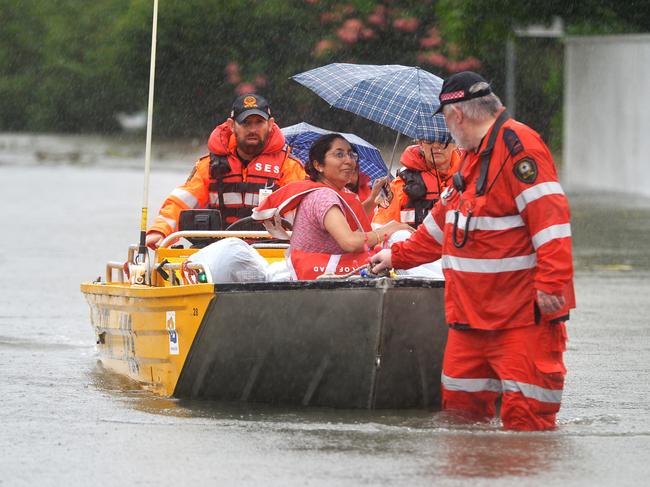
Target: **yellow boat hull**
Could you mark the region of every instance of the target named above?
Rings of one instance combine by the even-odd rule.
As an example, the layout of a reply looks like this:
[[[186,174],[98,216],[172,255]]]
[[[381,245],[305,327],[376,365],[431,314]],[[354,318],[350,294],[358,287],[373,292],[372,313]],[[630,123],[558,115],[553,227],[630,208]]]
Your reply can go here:
[[[384,278],[361,280],[288,281],[273,283],[201,284],[166,287],[92,283],[82,284],[82,290],[90,306],[100,357],[105,366],[140,383],[157,394],[179,397],[348,408],[435,408],[439,403],[441,363],[446,337],[442,282]]]
[[[137,381],[158,394],[169,396],[173,394],[177,381],[208,305],[215,297],[214,284],[202,284],[168,287],[153,287],[116,283],[105,284],[97,283],[84,283],[80,287],[90,307],[90,318],[97,337],[97,344],[102,362],[109,369]]]

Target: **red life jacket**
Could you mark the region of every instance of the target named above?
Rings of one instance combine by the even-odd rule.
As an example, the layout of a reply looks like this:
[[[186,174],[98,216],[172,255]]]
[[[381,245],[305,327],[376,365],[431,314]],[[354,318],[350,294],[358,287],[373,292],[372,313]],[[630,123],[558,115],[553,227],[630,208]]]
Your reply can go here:
[[[416,228],[420,225],[435,203],[439,198],[441,187],[440,183],[436,176],[430,172],[426,171],[422,172],[404,168],[399,171],[398,175],[404,182],[404,192],[408,197],[407,201],[400,210],[400,216],[401,222],[406,223]]]
[[[435,203],[440,198],[440,194],[446,187],[451,176],[458,168],[460,160],[458,152],[454,151],[451,155],[450,165],[446,171],[435,171],[428,167],[419,145],[411,145],[405,150],[400,161],[404,167],[398,171],[398,175],[404,182],[403,190],[408,198],[400,209],[400,221],[406,223],[416,228],[421,224]]]
[[[259,207],[253,209],[252,215],[253,219],[263,221],[272,219],[277,215],[291,219],[303,198],[312,191],[325,188],[335,192],[341,201],[345,216],[348,223],[353,231],[371,231],[370,223],[357,195],[346,189],[338,191],[331,187],[324,184],[311,181],[292,182],[279,189],[265,199]],[[325,273],[345,274],[366,263],[368,256],[367,252],[336,254],[303,251],[298,249],[290,249],[289,262],[293,279],[302,280],[312,280]]]
[[[226,226],[250,215],[253,208],[259,204],[259,196],[260,190],[268,190],[275,191],[279,187],[277,182],[280,177],[281,168],[287,156],[285,151],[269,154],[261,154],[247,165],[247,171],[246,180],[244,181],[241,161],[235,157],[218,156],[210,153],[209,207],[219,209]]]

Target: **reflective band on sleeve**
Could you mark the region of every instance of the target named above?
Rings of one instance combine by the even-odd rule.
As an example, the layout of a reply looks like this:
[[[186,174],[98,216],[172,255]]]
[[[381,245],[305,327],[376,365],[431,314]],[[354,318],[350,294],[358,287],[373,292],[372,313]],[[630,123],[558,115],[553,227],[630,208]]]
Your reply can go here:
[[[534,268],[536,264],[536,254],[499,259],[482,259],[464,258],[447,255],[442,255],[442,269],[451,269],[462,272],[491,273],[508,272]]]
[[[536,250],[543,245],[548,242],[555,239],[569,237],[571,236],[571,228],[569,223],[563,224],[555,225],[548,227],[535,234],[532,238],[532,242],[535,249]]]
[[[501,381],[498,379],[478,378],[474,379],[454,378],[447,376],[443,373],[441,376],[442,385],[448,390],[452,391],[475,392],[485,391],[500,392],[502,391]]]
[[[470,220],[468,231],[481,230],[489,230],[491,231],[506,230],[514,228],[523,227],[524,223],[520,215],[509,215],[511,216],[497,217],[481,217],[473,216]],[[458,224],[458,228],[465,229],[467,218],[465,215],[459,214]],[[453,211],[446,214],[446,224],[454,224],[455,215]]]
[[[443,232],[436,222],[430,212],[424,219],[423,224],[431,237],[437,242],[442,245],[443,243]]]
[[[502,381],[504,392],[519,392],[524,396],[541,402],[561,404],[563,390],[559,389],[549,389],[526,383],[509,380],[504,380]]]
[[[544,182],[546,183],[541,183],[525,190],[520,193],[515,199],[519,212],[522,213],[526,206],[532,202],[542,197],[555,194],[564,194],[563,190],[559,182]]]
[[[559,389],[549,389],[526,383],[510,380],[502,380],[490,378],[474,378],[470,379],[462,378],[454,378],[447,376],[444,373],[440,375],[442,384],[448,391],[457,391],[471,393],[486,391],[495,392],[516,392],[521,393],[524,397],[536,400],[542,402],[560,404],[562,398],[563,390]]]
[[[401,222],[406,223],[412,224],[415,223],[415,210],[404,210],[400,211],[400,218]]]
[[[214,206],[218,206],[219,201],[218,194],[219,193],[214,192],[210,192],[209,195],[209,199],[210,205]]]
[[[243,204],[243,200],[242,195],[241,193],[236,193],[230,192],[228,193],[224,193],[223,196],[223,201],[225,205],[239,205]]]
[[[329,259],[327,265],[325,269],[325,273],[334,274],[336,271],[339,262],[341,258],[341,254],[332,254]]]
[[[171,192],[171,196],[173,196],[177,198],[187,205],[190,208],[194,208],[198,205],[198,200],[189,192],[180,188],[176,188]]]
[[[159,215],[158,218],[166,223],[170,227],[172,231],[175,231],[176,229],[177,224],[176,220],[164,217],[165,216]]]

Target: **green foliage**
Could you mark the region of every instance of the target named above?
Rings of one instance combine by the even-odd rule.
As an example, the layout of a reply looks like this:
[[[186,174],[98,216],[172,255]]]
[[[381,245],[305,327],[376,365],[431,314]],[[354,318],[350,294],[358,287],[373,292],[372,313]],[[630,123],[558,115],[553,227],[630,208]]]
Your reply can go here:
[[[0,0],[0,59],[0,100],[2,108],[0,112],[0,126],[5,130],[21,130],[27,126],[27,118],[24,112],[24,104],[35,98],[33,94],[37,83],[38,76],[35,67],[42,63],[43,55],[41,45],[36,41],[44,28],[41,16],[37,15],[36,2],[24,2],[20,4],[6,0]]]
[[[306,121],[327,127],[392,138],[393,132],[345,112],[330,109],[319,97],[289,79],[291,75],[331,62],[418,65],[442,77],[463,69],[477,69],[492,81],[498,93],[503,93],[505,44],[516,26],[548,22],[557,14],[564,19],[567,33],[613,33],[649,30],[650,14],[647,1],[584,0],[580,2],[517,0],[195,0],[160,0],[156,73],[154,130],[157,135],[204,135],[226,118],[233,97],[244,91],[258,91],[268,97],[281,126]],[[0,0],[0,130],[28,130],[90,132],[119,130],[115,115],[147,109],[151,39],[152,0]],[[546,138],[558,141],[561,124],[562,46],[558,40],[515,39],[519,63],[517,74],[518,116],[540,130]]]
[[[650,31],[650,2],[643,0],[624,2],[617,0],[584,0],[569,2],[562,0],[547,0],[543,2],[535,0],[439,0],[437,10],[440,21],[439,26],[444,36],[461,47],[463,54],[480,58],[483,64],[481,72],[491,81],[497,93],[505,96],[505,72],[506,40],[514,40],[517,60],[516,79],[517,102],[516,111],[517,118],[535,127],[556,153],[561,149],[563,76],[563,45],[561,39],[555,39],[515,36],[515,29],[533,25],[549,25],[556,16],[563,20],[565,33],[571,35],[596,35],[646,32]]]

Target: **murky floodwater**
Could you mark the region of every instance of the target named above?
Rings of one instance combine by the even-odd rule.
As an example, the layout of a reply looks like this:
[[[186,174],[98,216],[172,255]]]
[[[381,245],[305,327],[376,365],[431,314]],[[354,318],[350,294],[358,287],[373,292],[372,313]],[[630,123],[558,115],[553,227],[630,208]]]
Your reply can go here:
[[[46,152],[39,158],[6,145],[0,148],[0,227],[2,235],[0,258],[0,409],[3,418],[0,436],[0,485],[217,485],[479,485],[645,485],[650,472],[650,298],[650,201],[617,195],[572,194],[577,275],[578,308],[569,324],[570,342],[566,360],[569,372],[557,431],[545,433],[504,433],[497,424],[460,426],[447,421],[443,415],[420,412],[384,412],[284,409],[159,399],[102,370],[97,361],[87,309],[78,284],[104,273],[104,261],[125,259],[127,244],[137,241],[143,178],[138,170],[106,168],[112,161],[103,151],[89,160],[82,154],[75,165],[62,165]],[[187,157],[185,169],[171,164],[152,172],[150,200],[153,212],[171,188],[183,179],[193,162]]]

